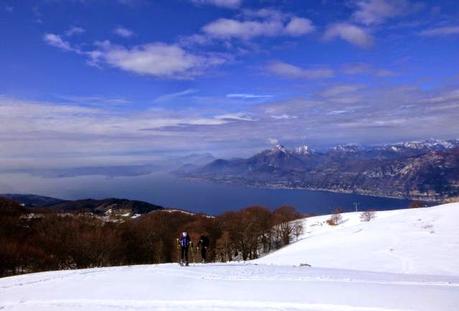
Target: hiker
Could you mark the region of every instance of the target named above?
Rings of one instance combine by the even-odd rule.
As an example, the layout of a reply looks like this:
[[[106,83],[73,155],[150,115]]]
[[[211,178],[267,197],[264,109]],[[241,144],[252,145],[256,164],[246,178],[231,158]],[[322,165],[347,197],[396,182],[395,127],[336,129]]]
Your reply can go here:
[[[181,251],[181,259],[180,263],[181,265],[186,264],[188,267],[189,263],[188,256],[188,251],[190,244],[191,240],[190,237],[187,232],[182,232],[182,233],[179,239],[179,244]]]
[[[201,253],[202,262],[207,262],[207,252],[209,245],[209,238],[205,235],[201,235],[197,247],[200,249]]]

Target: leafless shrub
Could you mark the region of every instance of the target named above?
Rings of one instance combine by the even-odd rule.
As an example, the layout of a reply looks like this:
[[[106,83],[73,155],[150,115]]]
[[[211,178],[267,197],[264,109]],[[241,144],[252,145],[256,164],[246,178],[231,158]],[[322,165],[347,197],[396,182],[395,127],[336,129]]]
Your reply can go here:
[[[296,221],[294,225],[294,230],[293,232],[296,239],[297,241],[302,234],[303,234],[304,230],[303,225],[301,221]]]
[[[419,208],[423,207],[423,206],[422,202],[418,201],[413,201],[409,204],[409,208]]]
[[[342,223],[342,217],[341,212],[343,211],[339,208],[337,209],[336,209],[329,219],[326,221],[328,225],[332,226],[336,226]]]
[[[370,210],[362,212],[360,216],[360,220],[363,222],[368,222],[375,218],[376,216],[376,212],[373,210]]]

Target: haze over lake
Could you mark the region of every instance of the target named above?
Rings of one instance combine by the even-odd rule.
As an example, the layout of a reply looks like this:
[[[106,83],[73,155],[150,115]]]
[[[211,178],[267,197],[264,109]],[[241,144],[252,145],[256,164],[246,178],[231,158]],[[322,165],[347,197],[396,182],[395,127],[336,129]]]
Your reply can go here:
[[[261,189],[235,185],[217,184],[201,181],[181,179],[167,174],[153,174],[144,176],[110,178],[98,176],[90,176],[66,178],[50,178],[30,177],[27,182],[20,188],[6,187],[5,183],[0,186],[0,192],[32,193],[66,199],[99,198],[115,197],[142,200],[167,207],[206,213],[215,215],[226,211],[238,209],[257,204],[272,208],[287,204],[295,207],[302,212],[318,214],[328,213],[337,208],[341,208],[346,211],[353,211],[357,202],[359,210],[376,209],[380,210],[406,208],[410,201],[406,200],[317,191],[282,189]],[[10,181],[19,177],[11,175]]]

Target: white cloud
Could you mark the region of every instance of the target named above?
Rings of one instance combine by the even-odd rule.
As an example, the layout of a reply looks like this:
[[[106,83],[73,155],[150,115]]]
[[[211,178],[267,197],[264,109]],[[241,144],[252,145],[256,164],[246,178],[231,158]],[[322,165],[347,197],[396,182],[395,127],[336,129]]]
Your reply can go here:
[[[272,62],[267,65],[267,70],[272,73],[280,76],[288,78],[303,79],[315,79],[330,78],[334,76],[334,71],[330,69],[326,68],[310,69],[306,69],[286,63],[282,62]]]
[[[232,121],[255,121],[255,119],[251,116],[245,113],[240,112],[238,113],[229,113],[215,116],[215,119],[219,120]]]
[[[287,14],[283,12],[273,8],[264,8],[260,9],[255,9],[257,10],[249,9],[244,9],[242,12],[243,16],[247,18],[254,19],[252,18],[273,19],[283,20],[288,19],[291,14]]]
[[[116,27],[113,31],[115,34],[124,38],[128,38],[133,36],[134,34],[134,32],[124,27],[118,26],[120,27]]]
[[[240,21],[232,19],[221,18],[203,27],[203,31],[208,35],[212,37],[227,39],[234,38],[248,39],[260,36],[275,36],[281,33],[283,26],[281,22],[277,21]]]
[[[364,87],[360,85],[350,84],[344,84],[342,85],[338,85],[332,86],[320,92],[319,96],[333,103],[344,104],[354,104],[360,101],[362,97],[358,92]]]
[[[459,89],[453,89],[453,90],[446,92],[442,93],[442,94],[425,99],[425,102],[432,103],[442,103],[455,102],[459,103]]]
[[[212,66],[219,65],[226,61],[223,57],[215,55],[199,55],[193,54],[176,45],[170,45],[162,43],[152,43],[133,47],[129,49],[122,46],[114,45],[109,42],[104,42],[99,44],[99,49],[90,53],[93,62],[97,64],[102,62],[123,70],[143,75],[149,75],[154,77],[180,79],[191,78],[202,73],[202,71]]]
[[[280,114],[282,115],[271,115],[271,118],[277,120],[286,120],[297,119],[298,117],[294,115],[284,114]]]
[[[355,21],[366,25],[381,24],[387,19],[398,16],[404,15],[416,10],[419,9],[419,5],[413,5],[407,0],[359,0],[355,2],[358,9],[354,12],[353,17]]]
[[[337,23],[329,26],[326,31],[324,35],[324,40],[332,40],[338,38],[348,42],[359,47],[366,48],[370,47],[373,43],[373,39],[371,35],[367,31],[362,28],[352,24],[346,23]]]
[[[298,36],[307,34],[315,30],[311,21],[305,18],[295,17],[285,20],[282,15],[274,14],[279,12],[270,10],[272,11],[255,12],[258,17],[262,17],[262,20],[246,20],[242,21],[234,19],[221,18],[206,25],[202,28],[203,32],[210,37],[222,39],[230,39],[234,38],[247,40],[252,38],[259,37],[290,36]],[[249,15],[254,16],[253,12]]]
[[[0,129],[0,139],[6,137],[15,137],[19,140],[24,137],[36,137],[62,139],[89,136],[97,140],[99,135],[111,136],[116,135],[136,136],[141,135],[138,131],[145,128],[154,129],[159,129],[166,126],[191,125],[206,125],[211,124],[215,125],[227,123],[221,115],[207,117],[200,114],[195,114],[188,111],[177,111],[157,109],[137,111],[127,113],[123,110],[120,111],[112,107],[87,107],[79,106],[78,103],[71,104],[25,101],[12,98],[0,97],[0,121],[4,124],[8,123],[8,128]],[[234,114],[234,119],[237,115],[242,118],[242,114]]]
[[[234,9],[240,7],[242,3],[242,0],[191,0],[193,3],[198,4],[202,4],[213,5],[218,7],[229,8]]]
[[[46,164],[54,168],[59,162],[64,166],[74,166],[78,163],[112,165],[124,161],[141,164],[151,160],[144,154],[154,151],[160,152],[205,149],[222,150],[221,146],[233,150],[271,140],[274,144],[278,143],[276,137],[288,142],[304,140],[305,135],[314,143],[359,140],[375,142],[389,139],[402,140],[408,137],[455,137],[459,130],[458,88],[428,91],[411,88],[373,88],[349,84],[333,86],[318,94],[312,94],[306,98],[297,98],[253,106],[242,112],[236,112],[213,106],[206,109],[179,109],[175,106],[170,109],[139,109],[128,111],[117,105],[83,107],[75,103],[30,102],[0,96],[0,124],[7,125],[0,128],[0,155],[4,168],[13,166],[27,168]]]
[[[189,79],[201,74],[211,67],[222,64],[228,60],[230,56],[220,53],[194,54],[175,44],[168,44],[157,42],[140,45],[129,48],[119,45],[114,45],[110,41],[96,42],[96,48],[93,50],[85,51],[73,46],[67,41],[63,40],[58,34],[46,33],[43,38],[46,43],[52,46],[86,56],[90,65],[98,66],[106,64],[116,68],[142,75],[147,75],[160,78],[181,79]]]
[[[95,96],[86,96],[64,95],[57,95],[56,98],[66,101],[76,103],[88,105],[119,105],[128,104],[132,102],[124,98],[117,97]]]
[[[51,33],[46,33],[43,38],[46,43],[54,47],[55,47],[68,51],[76,51],[71,47],[70,43],[62,39],[59,35]]]
[[[85,29],[81,27],[74,26],[70,28],[64,33],[68,36],[71,36],[81,34],[85,32]]]
[[[199,91],[196,89],[187,89],[182,91],[168,94],[162,95],[158,97],[153,101],[157,103],[163,102],[166,102],[172,100],[176,98],[182,97],[193,94],[197,93]]]
[[[227,98],[246,99],[257,99],[270,98],[274,97],[271,95],[264,95],[256,94],[238,93],[234,93],[230,94],[227,94],[226,96]]]
[[[321,92],[320,95],[327,98],[341,96],[345,94],[353,93],[363,88],[362,87],[361,85],[355,85],[351,84],[347,85],[346,84],[344,85],[336,85],[328,88]]]
[[[420,35],[425,36],[440,36],[455,35],[459,35],[459,26],[447,26],[445,27],[440,27],[428,29],[421,32],[420,31]]]
[[[306,34],[311,32],[314,31],[314,27],[309,19],[295,17],[290,20],[290,21],[285,27],[285,32],[289,34],[294,36],[298,36]]]
[[[397,75],[394,71],[382,68],[375,68],[372,66],[368,64],[364,63],[356,63],[352,64],[346,64],[342,66],[342,72],[347,75],[372,75],[378,77],[389,77]]]

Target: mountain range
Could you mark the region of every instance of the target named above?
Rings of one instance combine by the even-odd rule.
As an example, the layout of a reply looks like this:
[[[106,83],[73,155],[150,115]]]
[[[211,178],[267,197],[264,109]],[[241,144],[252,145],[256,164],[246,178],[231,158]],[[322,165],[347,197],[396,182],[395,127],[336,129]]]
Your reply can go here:
[[[459,196],[459,140],[431,140],[401,143],[378,146],[338,145],[325,151],[315,151],[308,146],[302,146],[292,149],[277,145],[245,159],[218,159],[198,168],[177,171],[179,175],[191,178],[195,178],[224,183],[234,183],[260,187],[277,188],[292,188],[314,190],[320,190],[387,197],[404,198],[431,201],[439,201]]]

